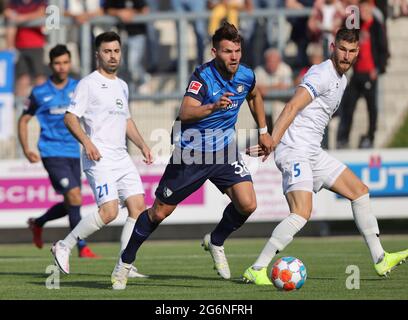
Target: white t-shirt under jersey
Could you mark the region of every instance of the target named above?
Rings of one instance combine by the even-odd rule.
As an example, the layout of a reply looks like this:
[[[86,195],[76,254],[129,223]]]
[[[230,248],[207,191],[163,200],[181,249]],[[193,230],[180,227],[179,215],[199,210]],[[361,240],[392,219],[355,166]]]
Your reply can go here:
[[[118,161],[128,156],[126,144],[126,133],[127,121],[130,117],[128,105],[128,86],[124,81],[118,78],[114,79],[107,78],[97,71],[94,72],[82,79],[77,86],[69,107],[67,111],[73,113],[81,119],[86,133],[102,155],[102,158],[105,163]],[[82,158],[84,171],[96,163],[88,160],[87,156],[83,153]]]
[[[321,143],[325,129],[334,113],[339,107],[344,91],[347,85],[347,80],[345,75],[340,76],[335,69],[332,61],[329,59],[320,64],[312,66],[305,75],[300,86],[308,90],[313,100],[300,112],[296,116],[294,120],[285,133],[281,140],[282,144],[291,148],[309,153],[313,153],[320,149]]]

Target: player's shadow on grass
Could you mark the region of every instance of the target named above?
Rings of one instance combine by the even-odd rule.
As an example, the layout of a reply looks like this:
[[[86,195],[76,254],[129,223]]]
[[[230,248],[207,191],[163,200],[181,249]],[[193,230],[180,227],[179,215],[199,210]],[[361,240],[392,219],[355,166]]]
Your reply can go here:
[[[85,288],[90,289],[88,288],[99,289],[107,289],[111,288],[111,284],[109,282],[105,281],[74,281],[66,282],[62,280],[60,283],[60,288]],[[27,282],[30,284],[40,286],[44,286],[45,288],[45,278],[43,282]]]
[[[157,280],[220,280],[221,278],[216,276],[212,277],[195,276],[189,275],[156,275],[152,274],[154,275],[149,275],[149,278],[146,278],[146,280],[150,279]]]
[[[23,272],[0,272],[0,276],[26,276],[38,278],[42,278],[46,279],[49,275],[45,274],[46,273]]]

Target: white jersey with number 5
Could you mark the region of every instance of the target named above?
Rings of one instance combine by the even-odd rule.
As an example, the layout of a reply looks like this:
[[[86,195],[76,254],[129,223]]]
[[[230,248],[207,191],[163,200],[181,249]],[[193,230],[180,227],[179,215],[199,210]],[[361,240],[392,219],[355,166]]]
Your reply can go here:
[[[297,114],[294,120],[285,133],[281,140],[281,148],[285,146],[308,153],[315,153],[320,149],[321,143],[325,129],[333,115],[339,106],[345,89],[347,85],[347,80],[345,75],[340,76],[335,69],[332,61],[329,59],[320,64],[312,66],[305,75],[300,86],[305,88],[311,96],[313,101]]]
[[[126,133],[127,121],[130,117],[128,106],[128,86],[124,81],[118,78],[114,79],[107,78],[97,71],[94,72],[82,79],[77,86],[73,96],[71,102],[68,112],[73,113],[81,119],[86,133],[97,148],[101,154],[103,162],[110,162],[114,163],[128,157],[126,142]],[[95,161],[91,161],[83,153],[82,158],[84,170],[95,165]]]

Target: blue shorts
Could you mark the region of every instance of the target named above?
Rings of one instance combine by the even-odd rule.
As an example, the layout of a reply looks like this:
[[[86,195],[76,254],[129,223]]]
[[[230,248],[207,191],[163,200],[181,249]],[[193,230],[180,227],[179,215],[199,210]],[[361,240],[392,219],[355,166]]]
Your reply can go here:
[[[177,148],[171,158],[160,181],[155,193],[156,197],[162,202],[169,205],[176,205],[200,188],[208,178],[223,194],[227,188],[241,182],[248,181],[252,182],[251,175],[239,153],[236,152],[235,158],[228,161],[225,156],[223,163],[217,164],[223,161],[214,162],[214,164],[200,164],[194,163],[188,164],[183,161],[175,161],[175,158],[180,159],[179,155],[176,156]]]
[[[70,190],[76,187],[81,187],[81,173],[80,158],[50,157],[42,158],[43,165],[49,175],[50,180],[55,190],[58,194],[65,194]]]

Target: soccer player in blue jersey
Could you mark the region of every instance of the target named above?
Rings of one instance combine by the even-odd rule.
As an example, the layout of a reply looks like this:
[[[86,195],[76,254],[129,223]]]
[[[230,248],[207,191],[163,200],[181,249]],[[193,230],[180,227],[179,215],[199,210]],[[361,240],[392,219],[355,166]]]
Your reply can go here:
[[[20,117],[18,123],[18,136],[25,156],[32,164],[41,160],[57,193],[64,195],[64,201],[53,205],[44,215],[35,219],[31,217],[28,221],[29,227],[33,233],[33,242],[39,248],[43,248],[42,229],[46,222],[68,215],[71,230],[78,224],[81,218],[80,209],[82,200],[81,191],[80,146],[65,126],[63,119],[78,81],[69,77],[71,65],[71,54],[65,45],[57,45],[49,52],[50,64],[52,75],[44,84],[34,87],[28,100],[27,106]],[[38,145],[40,156],[29,148],[27,136],[27,125],[34,115],[38,118],[41,129]],[[90,258],[97,257],[89,248],[83,239],[78,242],[79,257]]]
[[[152,208],[146,210],[138,217],[132,235],[113,272],[111,278],[114,289],[125,289],[129,271],[139,248],[161,222],[173,212],[178,204],[202,186],[206,180],[210,180],[223,193],[231,199],[231,203],[225,208],[222,219],[211,234],[204,235],[203,247],[210,252],[219,275],[225,279],[230,279],[230,272],[223,245],[227,237],[241,226],[256,209],[256,198],[250,174],[238,152],[235,141],[235,126],[240,108],[243,102],[247,100],[251,113],[259,128],[259,144],[265,153],[264,161],[271,151],[271,138],[267,132],[263,101],[255,83],[254,71],[240,63],[241,55],[241,37],[235,27],[227,22],[213,35],[213,60],[197,68],[192,75],[180,108],[179,118],[180,127],[176,136],[178,141],[172,156],[156,191],[156,198]]]

